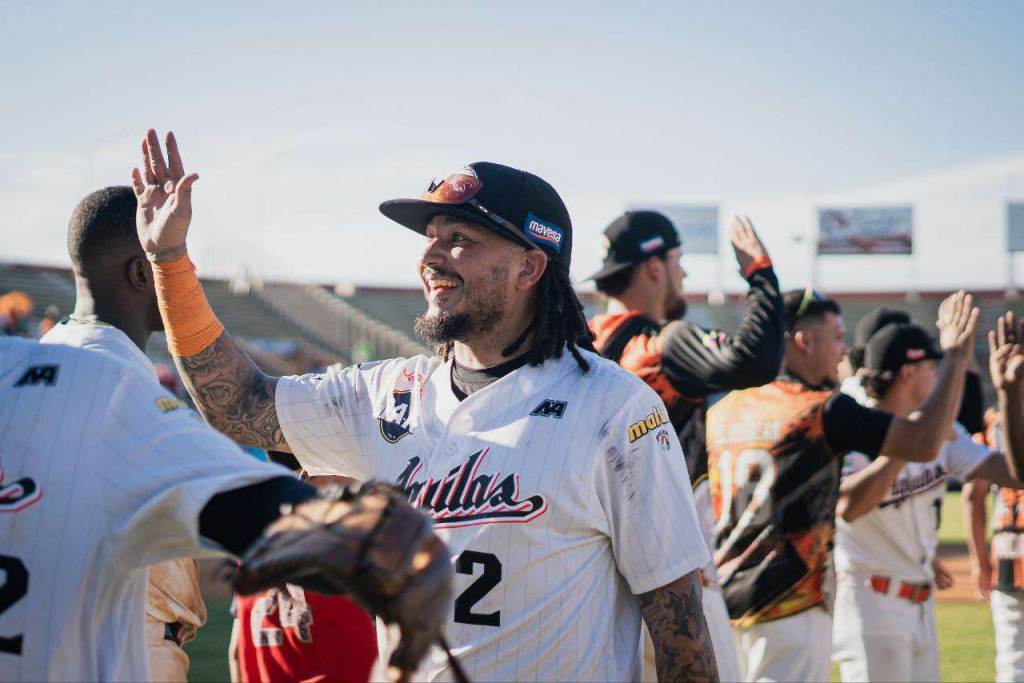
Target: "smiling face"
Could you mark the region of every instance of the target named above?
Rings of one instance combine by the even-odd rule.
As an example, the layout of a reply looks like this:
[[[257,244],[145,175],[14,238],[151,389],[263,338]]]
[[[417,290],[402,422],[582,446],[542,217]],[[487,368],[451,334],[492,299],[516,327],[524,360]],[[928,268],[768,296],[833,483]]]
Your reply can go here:
[[[450,216],[435,216],[428,224],[426,231],[427,245],[418,265],[428,309],[416,320],[416,333],[429,344],[437,345],[451,341],[462,341],[491,332],[505,317],[511,303],[524,294],[517,285],[521,276],[522,262],[527,258],[528,250],[502,237],[483,226]]]

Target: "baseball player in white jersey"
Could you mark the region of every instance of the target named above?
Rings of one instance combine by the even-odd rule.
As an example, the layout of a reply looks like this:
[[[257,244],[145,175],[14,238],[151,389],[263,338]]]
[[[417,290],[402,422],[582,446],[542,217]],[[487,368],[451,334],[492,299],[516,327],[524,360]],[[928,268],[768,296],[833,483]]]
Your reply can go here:
[[[702,610],[698,568],[708,561],[679,444],[660,398],[641,381],[591,351],[585,319],[568,277],[572,235],[568,212],[555,190],[535,175],[496,164],[479,162],[428,187],[422,198],[384,202],[382,213],[428,238],[419,266],[428,308],[416,327],[439,354],[369,363],[321,375],[266,378],[238,348],[207,307],[185,250],[193,175],[185,175],[172,135],[165,164],[155,132],[147,133],[143,171],[132,175],[140,205],[139,236],[152,259],[169,345],[206,419],[244,443],[291,451],[310,473],[393,480],[444,529],[455,559],[456,600],[445,632],[473,680],[636,680],[640,674],[641,617],[646,621],[658,649],[658,674],[667,679],[718,680]],[[423,664],[416,678],[439,680],[453,676],[440,655]],[[381,632],[381,655],[394,644],[386,632]]]
[[[249,457],[227,439],[205,426],[193,412],[131,366],[101,353],[5,337],[0,340],[0,637],[0,681],[79,680],[149,680],[144,622],[148,565],[177,557],[207,555],[221,546],[239,548],[228,539],[239,534],[227,525],[200,535],[200,518],[215,495],[230,496],[250,484],[266,482],[265,493],[282,501],[302,499],[280,495],[275,486],[287,472]],[[265,522],[271,519],[260,504],[252,503],[251,514]],[[290,477],[284,490],[302,493],[307,487]],[[237,497],[236,505],[252,498]]]
[[[967,543],[972,563],[972,578],[975,582],[979,599],[990,602],[995,634],[995,665],[997,681],[1024,681],[1024,541],[1024,490],[996,487],[984,479],[976,478],[963,486],[963,501]],[[997,412],[990,410],[985,415],[984,443],[995,449],[1005,448]],[[987,517],[986,500],[990,491],[994,492],[991,549],[986,540]]]
[[[157,382],[157,370],[144,352],[148,337],[162,327],[153,286],[152,271],[135,233],[136,199],[130,187],[106,187],[88,195],[76,207],[69,222],[68,249],[75,275],[76,301],[73,313],[55,325],[40,339],[41,343],[66,345],[98,351],[125,361],[148,381]],[[206,621],[206,608],[200,591],[197,563],[193,558],[170,560],[150,568],[146,618],[146,629],[152,680],[185,682],[190,660],[182,647]]]
[[[943,444],[935,460],[924,463],[907,463],[880,457],[872,461],[857,452],[845,458],[840,491],[835,549],[837,584],[834,618],[833,657],[839,663],[842,681],[933,681],[939,678],[938,639],[935,626],[933,563],[937,547],[940,506],[950,475],[966,482],[978,476],[1018,489],[1024,485],[1014,474],[1024,468],[1022,441],[1016,441],[1005,456],[973,441],[962,425],[954,423],[954,436]],[[892,323],[875,334],[866,345],[862,378],[868,400],[879,408],[901,416],[913,412],[934,385],[936,361],[943,354],[921,326],[905,323]],[[1024,358],[1015,343],[1016,333],[1000,320],[998,341],[992,339],[992,376],[1002,403],[1021,413],[1020,375]]]

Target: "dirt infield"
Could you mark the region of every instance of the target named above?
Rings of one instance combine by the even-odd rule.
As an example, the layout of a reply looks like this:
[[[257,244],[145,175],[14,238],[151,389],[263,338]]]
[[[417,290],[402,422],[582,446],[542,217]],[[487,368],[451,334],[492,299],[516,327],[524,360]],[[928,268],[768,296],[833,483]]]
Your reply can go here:
[[[954,586],[946,590],[937,593],[937,601],[942,602],[967,603],[977,602],[970,574],[970,562],[966,546],[961,543],[941,543],[937,552],[940,559],[954,576]]]

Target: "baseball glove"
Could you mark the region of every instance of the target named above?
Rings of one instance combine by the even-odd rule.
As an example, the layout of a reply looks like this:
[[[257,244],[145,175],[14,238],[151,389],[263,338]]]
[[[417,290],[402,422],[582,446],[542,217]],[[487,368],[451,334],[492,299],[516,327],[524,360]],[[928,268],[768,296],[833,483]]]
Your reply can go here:
[[[442,626],[452,610],[453,573],[450,555],[444,543],[433,533],[431,520],[407,502],[398,488],[380,483],[369,483],[358,489],[336,487],[324,491],[316,498],[287,509],[246,552],[234,578],[236,591],[247,595],[288,582],[322,593],[347,595],[386,622],[399,625],[401,639],[390,660],[390,677],[405,681],[434,643],[442,643]],[[461,674],[456,661],[451,664]]]

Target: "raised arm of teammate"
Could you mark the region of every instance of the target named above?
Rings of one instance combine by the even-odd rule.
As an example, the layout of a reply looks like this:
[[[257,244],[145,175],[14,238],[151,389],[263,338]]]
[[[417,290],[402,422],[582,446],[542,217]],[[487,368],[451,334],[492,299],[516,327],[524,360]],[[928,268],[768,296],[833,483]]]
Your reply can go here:
[[[971,577],[976,590],[976,595],[980,600],[987,601],[991,595],[992,573],[992,565],[987,542],[987,515],[986,502],[991,486],[990,482],[980,478],[976,478],[964,484],[962,495],[962,503],[967,545],[971,564]]]
[[[974,307],[971,295],[960,291],[946,298],[940,306],[937,323],[940,332],[939,343],[945,354],[938,368],[935,385],[918,411],[906,417],[894,416],[880,450],[880,454],[908,461],[925,462],[932,460],[949,434],[953,421],[958,413],[963,392],[964,379],[974,341],[979,311]]]
[[[880,456],[864,468],[842,478],[836,511],[838,516],[848,523],[870,512],[884,499],[892,484],[906,463],[902,460]]]
[[[278,421],[275,406],[276,377],[265,375],[224,329],[209,306],[187,252],[186,239],[192,214],[191,189],[199,174],[186,174],[176,140],[172,132],[166,135],[167,162],[164,157],[156,132],[150,129],[142,143],[143,165],[132,170],[132,185],[138,201],[137,226],[140,242],[152,262],[158,301],[170,349],[189,393],[208,423],[240,444],[274,450],[289,450]]]
[[[988,339],[990,354],[990,375],[998,396],[1000,425],[1005,446],[1005,462],[1009,472],[1019,482],[1024,472],[1024,390],[1024,325],[1019,325],[1012,311],[999,318],[996,330],[989,332]],[[988,473],[979,475],[999,485],[1008,485]]]
[[[735,216],[730,225],[730,238],[741,273],[749,282],[743,317],[736,333],[730,336],[705,330],[689,321],[681,320],[670,323],[662,331],[664,368],[666,374],[676,389],[685,397],[703,397],[715,392],[759,386],[776,379],[784,354],[784,313],[779,285],[770,258],[748,217]]]

